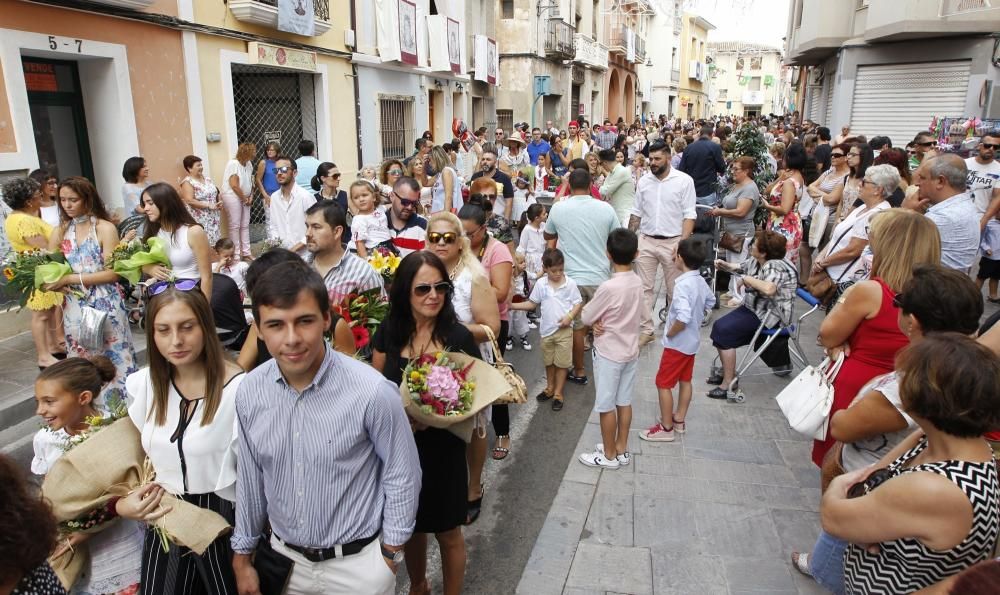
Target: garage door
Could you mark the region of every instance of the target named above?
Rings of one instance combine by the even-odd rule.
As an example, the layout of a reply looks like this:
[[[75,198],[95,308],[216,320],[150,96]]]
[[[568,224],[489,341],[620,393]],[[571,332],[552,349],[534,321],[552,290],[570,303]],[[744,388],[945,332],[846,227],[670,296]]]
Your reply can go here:
[[[822,124],[827,127],[832,127],[832,115],[834,91],[835,76],[831,75],[826,77],[825,78],[824,92],[825,98],[825,117]]]
[[[850,124],[852,133],[865,135],[869,138],[878,135],[888,135],[895,145],[902,146],[911,140],[917,132],[927,129],[934,116],[963,116],[971,61],[939,62],[859,66],[856,77]]]
[[[808,87],[807,96],[808,108],[808,119],[814,122],[819,122],[819,118],[821,113],[821,106],[822,88],[818,86]]]

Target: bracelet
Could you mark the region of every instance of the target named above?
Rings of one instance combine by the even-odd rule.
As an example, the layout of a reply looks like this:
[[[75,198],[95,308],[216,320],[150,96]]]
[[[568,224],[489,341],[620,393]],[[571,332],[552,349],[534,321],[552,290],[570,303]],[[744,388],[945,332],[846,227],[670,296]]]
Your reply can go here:
[[[80,284],[83,289],[86,289],[86,287],[83,281],[82,276],[82,272],[77,274],[79,275],[78,276]]]

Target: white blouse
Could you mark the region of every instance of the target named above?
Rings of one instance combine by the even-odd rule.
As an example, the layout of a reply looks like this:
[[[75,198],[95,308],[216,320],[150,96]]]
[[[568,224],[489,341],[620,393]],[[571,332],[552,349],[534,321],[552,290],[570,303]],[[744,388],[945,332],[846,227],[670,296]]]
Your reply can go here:
[[[132,404],[129,408],[129,416],[140,432],[142,445],[156,472],[156,482],[173,494],[202,494],[212,492],[229,501],[235,501],[236,464],[238,429],[235,407],[236,392],[245,374],[241,373],[231,379],[223,388],[221,400],[212,422],[205,427],[201,423],[204,410],[202,399],[197,399],[192,420],[183,431],[179,440],[171,441],[171,437],[177,432],[181,418],[181,396],[172,382],[169,389],[165,425],[157,426],[151,416],[154,398],[148,366],[126,377],[126,389]]]

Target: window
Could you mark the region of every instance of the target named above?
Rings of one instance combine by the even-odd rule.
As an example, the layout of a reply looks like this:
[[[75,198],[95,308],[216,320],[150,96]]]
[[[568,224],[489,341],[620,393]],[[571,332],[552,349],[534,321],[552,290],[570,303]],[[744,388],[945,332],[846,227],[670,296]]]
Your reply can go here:
[[[514,0],[501,0],[502,14],[502,19],[514,19]]]
[[[738,57],[736,60],[736,69],[737,71],[741,71],[745,69],[745,59],[742,57]]]
[[[762,60],[763,60],[762,56],[755,56],[751,57],[750,66],[751,70],[762,70]]]
[[[592,16],[592,39],[597,40],[599,39],[598,34],[598,18],[601,13],[600,4],[600,0],[594,0],[593,5]]]
[[[379,95],[380,116],[379,123],[379,134],[381,142],[381,154],[382,160],[393,159],[401,159],[408,156],[414,139],[414,97],[408,96]]]
[[[795,22],[795,28],[800,28],[802,22],[803,4],[803,0],[795,0],[794,10]]]
[[[512,130],[514,121],[513,114],[513,110],[507,109],[500,110],[496,110],[497,116],[497,128],[502,128],[508,135]]]
[[[719,89],[718,91],[718,95],[717,99],[721,101],[726,100],[728,97],[728,89]]]
[[[751,91],[761,91],[761,77],[752,77],[750,80],[748,90]]]

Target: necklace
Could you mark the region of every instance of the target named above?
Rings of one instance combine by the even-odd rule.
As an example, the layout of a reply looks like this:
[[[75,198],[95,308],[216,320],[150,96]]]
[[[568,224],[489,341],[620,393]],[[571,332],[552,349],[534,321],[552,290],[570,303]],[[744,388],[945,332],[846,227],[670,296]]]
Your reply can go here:
[[[462,265],[461,260],[456,264],[456,265],[449,273],[449,279],[453,281],[456,277]]]
[[[76,217],[73,218],[73,222],[76,224],[82,224],[88,222],[90,218],[90,217],[89,213],[88,215],[83,215]]]

